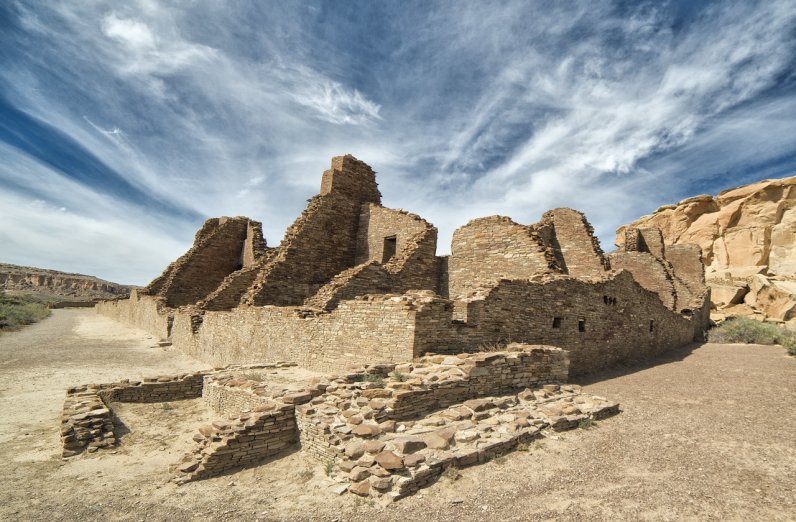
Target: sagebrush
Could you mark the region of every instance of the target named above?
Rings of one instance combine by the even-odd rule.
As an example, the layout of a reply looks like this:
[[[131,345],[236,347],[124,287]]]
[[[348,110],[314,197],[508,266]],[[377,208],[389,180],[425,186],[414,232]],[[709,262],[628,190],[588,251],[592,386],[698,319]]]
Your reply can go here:
[[[37,298],[30,296],[10,296],[0,289],[0,330],[12,330],[24,325],[32,324],[49,316],[51,312],[47,304],[43,301]]]
[[[796,355],[796,331],[771,323],[766,323],[743,317],[729,319],[709,332],[709,341],[719,343],[739,343],[773,345],[778,344],[784,347],[790,355]]]

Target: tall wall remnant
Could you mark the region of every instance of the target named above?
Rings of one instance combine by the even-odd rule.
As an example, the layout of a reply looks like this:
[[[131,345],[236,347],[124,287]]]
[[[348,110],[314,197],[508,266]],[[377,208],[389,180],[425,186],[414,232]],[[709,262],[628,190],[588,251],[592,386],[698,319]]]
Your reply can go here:
[[[197,234],[193,247],[141,292],[126,300],[100,303],[100,312],[171,338],[175,345],[203,360],[217,364],[252,363],[267,359],[292,360],[309,369],[336,371],[353,364],[406,362],[427,353],[463,353],[511,342],[554,344],[571,351],[572,374],[591,372],[618,362],[658,353],[700,338],[707,325],[707,295],[698,246],[665,246],[657,229],[629,229],[623,251],[605,256],[584,214],[571,209],[551,209],[537,224],[521,225],[502,215],[476,219],[454,232],[451,256],[436,256],[437,229],[420,217],[383,206],[372,168],[350,155],[333,158],[331,168],[323,174],[321,189],[274,249],[266,247],[259,224],[242,217],[209,219]]]

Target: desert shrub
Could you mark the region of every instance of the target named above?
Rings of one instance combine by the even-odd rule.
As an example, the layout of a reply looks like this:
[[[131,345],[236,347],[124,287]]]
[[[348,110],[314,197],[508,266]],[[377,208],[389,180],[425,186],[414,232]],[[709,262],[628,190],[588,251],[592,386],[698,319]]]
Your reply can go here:
[[[709,332],[709,338],[711,342],[759,344],[771,345],[778,344],[786,348],[790,355],[796,355],[796,331],[778,326],[772,323],[766,323],[743,317],[729,319]]]
[[[10,296],[0,289],[0,330],[10,330],[42,320],[50,315],[50,310],[46,303],[34,297],[28,296]]]

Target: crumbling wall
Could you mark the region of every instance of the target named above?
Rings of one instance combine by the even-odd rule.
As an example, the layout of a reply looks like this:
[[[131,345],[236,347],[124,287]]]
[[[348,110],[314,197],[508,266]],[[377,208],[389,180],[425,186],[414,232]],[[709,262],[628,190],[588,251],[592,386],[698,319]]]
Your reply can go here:
[[[163,274],[152,282],[142,293],[161,297],[167,306],[176,307],[196,303],[215,290],[222,281],[231,273],[242,268],[247,258],[253,261],[262,240],[260,224],[250,226],[250,221],[244,217],[208,219],[196,236],[194,243],[190,250],[169,266]],[[259,239],[252,237],[247,239],[247,233],[260,234]],[[249,250],[245,248],[248,242]]]
[[[558,208],[549,211],[544,214],[539,226],[552,226],[553,234],[548,236],[551,242],[546,245],[553,250],[562,270],[573,277],[603,277],[610,266],[602,250],[590,224],[582,213],[568,208]]]
[[[675,311],[677,295],[674,282],[664,263],[648,252],[642,251],[632,251],[630,252],[618,252],[609,254],[611,265],[615,270],[626,270],[632,274],[634,278],[644,289],[657,293],[665,307]]]
[[[389,209],[374,203],[362,205],[359,220],[355,263],[358,265],[370,261],[384,264],[400,252],[402,252],[409,246],[408,242],[414,236],[434,227],[420,217],[398,209]],[[395,249],[392,256],[385,258],[384,251],[387,238],[393,238],[395,242]]]
[[[255,263],[250,266],[247,266],[230,274],[220,283],[218,287],[205,298],[198,303],[198,307],[209,310],[230,310],[241,304],[241,300],[258,276],[261,270],[278,254],[279,250],[266,248]]]
[[[332,168],[324,172],[321,193],[313,198],[305,210],[287,231],[276,255],[258,275],[255,282],[244,298],[247,304],[259,306],[267,305],[290,306],[300,305],[336,275],[355,265],[357,235],[361,206],[365,203],[380,203],[380,196],[372,169],[351,155],[332,158]]]
[[[675,274],[688,288],[691,293],[695,295],[703,292],[706,287],[705,274],[704,266],[701,255],[701,250],[697,244],[675,244],[666,246],[666,258],[672,266]]]
[[[201,396],[204,372],[195,372],[190,374],[166,375],[145,378],[141,381],[126,379],[115,383],[93,384],[72,387],[67,390],[61,418],[61,436],[64,457],[74,456],[85,450],[92,452],[105,448],[112,448],[116,443],[116,435],[114,428],[113,415],[109,405],[114,402],[151,403],[197,398]]]
[[[241,257],[241,267],[245,268],[253,266],[265,253],[267,249],[266,242],[262,232],[262,226],[260,222],[253,221],[249,220],[247,224],[246,236]]]
[[[437,290],[439,273],[436,249],[437,229],[415,215],[370,204],[362,207],[359,226],[357,258],[358,265],[340,273],[304,303],[306,307],[327,310],[333,310],[341,300],[350,299],[367,294],[384,293],[402,293],[409,290]],[[391,241],[391,252],[385,255],[384,248]]]
[[[624,231],[624,240],[619,251],[609,255],[613,269],[627,269],[643,287],[659,294],[664,304],[674,311],[693,310],[700,308],[706,288],[703,263],[698,245],[687,244],[666,246],[660,230],[652,228],[640,228],[626,227]]]
[[[538,275],[555,272],[545,246],[531,228],[516,223],[509,218],[501,216],[491,216],[473,220],[454,232],[450,257],[448,261],[449,272],[448,277],[449,295],[454,299],[462,298],[480,288],[492,286],[501,279],[528,279]]]

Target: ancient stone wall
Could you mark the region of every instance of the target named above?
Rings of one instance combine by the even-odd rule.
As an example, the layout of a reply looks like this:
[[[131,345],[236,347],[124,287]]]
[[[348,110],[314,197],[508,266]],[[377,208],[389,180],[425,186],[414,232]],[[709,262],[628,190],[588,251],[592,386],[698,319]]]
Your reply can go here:
[[[241,257],[241,268],[245,268],[253,266],[265,253],[267,249],[266,242],[262,232],[262,226],[260,222],[248,220],[246,234]]]
[[[613,252],[608,255],[613,269],[618,270],[626,270],[632,274],[634,279],[644,288],[657,294],[664,306],[675,311],[677,295],[674,282],[664,263],[647,251]]]
[[[449,270],[448,277],[449,295],[454,299],[462,298],[480,288],[492,286],[502,278],[519,279],[528,279],[535,276],[554,272],[544,246],[530,228],[516,223],[509,218],[500,216],[491,216],[474,220],[454,232],[450,257],[448,261]]]
[[[249,289],[263,268],[279,253],[279,249],[273,249],[265,248],[262,254],[256,262],[250,266],[247,266],[228,275],[219,285],[215,290],[197,304],[198,307],[209,310],[230,310],[240,305],[243,297]]]
[[[96,312],[118,321],[136,326],[161,339],[165,339],[170,336],[171,318],[174,312],[164,306],[158,298],[152,296],[139,294],[138,290],[133,289],[129,298],[125,299],[98,302],[95,306]]]
[[[341,300],[350,299],[368,294],[387,293],[402,293],[406,291],[426,289],[436,291],[439,285],[439,268],[436,253],[437,229],[414,215],[373,205],[363,205],[359,228],[358,265],[340,273],[303,304],[309,308],[333,310]],[[403,226],[409,230],[408,234],[395,233]],[[385,255],[384,250],[388,246],[389,253]]]
[[[322,371],[338,371],[352,364],[359,365],[374,361],[394,362],[411,360],[413,353],[415,304],[408,297],[381,295],[370,298],[344,301],[333,311],[328,313],[306,313],[294,308],[268,306],[239,309],[232,312],[204,312],[195,334],[191,311],[176,311],[172,333],[174,344],[193,356],[212,364],[255,363],[265,360],[288,360],[298,362],[302,367]]]
[[[566,208],[558,208],[547,212],[543,215],[540,226],[549,225],[553,228],[552,243],[547,246],[553,250],[563,272],[574,277],[603,277],[610,266],[603,253],[592,227],[581,212]]]
[[[275,411],[245,413],[241,414],[233,421],[216,421],[196,437],[197,446],[184,457],[177,469],[183,474],[178,479],[179,483],[208,478],[258,463],[285,450],[297,441],[297,432],[293,405],[283,404],[277,407]]]
[[[423,307],[417,314],[416,339],[418,352],[457,353],[463,351],[478,351],[488,347],[513,342],[536,344],[546,343],[564,348],[570,352],[570,374],[575,375],[597,371],[620,362],[641,359],[690,342],[707,326],[673,312],[663,305],[657,295],[642,288],[626,270],[603,280],[591,282],[567,277],[552,278],[541,282],[504,280],[480,297],[468,303],[469,309],[467,323],[452,322],[452,309],[442,299]]]
[[[169,266],[164,273],[140,293],[161,297],[167,306],[173,307],[194,304],[215,290],[222,281],[231,273],[242,268],[247,257],[253,261],[256,250],[262,241],[262,237],[249,239],[249,251],[245,248],[247,244],[247,233],[261,233],[259,223],[249,227],[249,221],[246,217],[222,218],[208,219],[196,236],[194,243],[190,250]]]
[[[365,164],[349,155],[332,159],[332,168],[324,173],[320,195],[314,197],[307,208],[287,231],[276,255],[258,275],[253,285],[244,298],[247,304],[259,306],[267,305],[290,306],[300,305],[340,272],[354,266],[357,244],[357,234],[362,204],[367,203],[380,203],[380,198],[373,171]]]
[[[90,452],[112,447],[117,443],[110,403],[115,402],[133,402],[140,403],[161,402],[201,397],[204,373],[196,372],[191,374],[169,375],[143,378],[143,381],[125,380],[114,383],[92,384],[73,387],[67,390],[61,421],[61,435],[64,457],[73,456],[85,450]]]
[[[434,227],[418,216],[396,209],[389,209],[374,203],[362,205],[359,220],[355,263],[358,265],[370,261],[385,264],[409,246],[408,242],[412,237]],[[385,245],[391,252],[385,257]]]
[[[704,268],[701,257],[701,252],[699,246],[694,244],[676,244],[666,246],[666,258],[671,264],[677,277],[682,280],[693,294],[697,294],[700,290],[704,290],[706,284]]]

